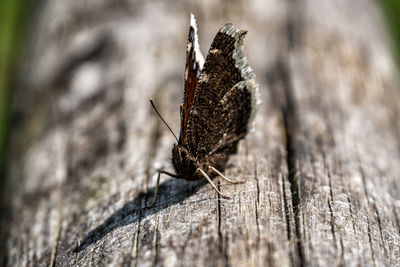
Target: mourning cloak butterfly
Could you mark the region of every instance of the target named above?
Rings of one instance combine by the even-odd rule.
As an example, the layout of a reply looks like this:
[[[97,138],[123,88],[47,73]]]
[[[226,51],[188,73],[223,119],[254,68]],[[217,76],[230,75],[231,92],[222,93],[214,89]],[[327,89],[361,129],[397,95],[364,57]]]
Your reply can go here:
[[[197,26],[193,13],[191,16],[189,34],[187,43],[185,77],[184,102],[181,106],[181,125],[180,136],[172,150],[172,161],[176,174],[171,173],[160,169],[157,179],[156,190],[152,206],[156,201],[161,173],[177,178],[192,180],[206,179],[222,197],[228,197],[221,193],[212,181],[212,177],[218,176],[232,183],[237,183],[225,177],[221,172],[225,168],[230,155],[236,153],[239,140],[245,137],[255,112],[255,107],[258,102],[258,86],[255,82],[255,76],[246,59],[243,44],[247,31],[237,29],[233,24],[228,23],[219,30],[212,43],[205,62],[199,48]],[[151,99],[149,99],[154,109],[159,114]]]

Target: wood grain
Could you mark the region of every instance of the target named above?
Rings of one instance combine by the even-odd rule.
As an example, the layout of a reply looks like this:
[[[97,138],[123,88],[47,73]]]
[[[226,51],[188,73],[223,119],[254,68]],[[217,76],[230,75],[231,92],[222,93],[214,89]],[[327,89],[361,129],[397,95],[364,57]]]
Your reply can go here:
[[[192,2],[172,1],[168,5],[162,1],[58,1],[44,1],[32,26],[32,33],[17,82],[12,133],[10,141],[3,199],[7,205],[2,210],[2,239],[7,241],[2,261],[11,266],[154,266],[400,266],[400,138],[399,109],[400,97],[388,40],[379,10],[374,1],[314,1],[212,1]],[[153,196],[157,168],[170,168],[170,154],[174,139],[152,111],[147,99],[152,96],[160,111],[177,134],[179,130],[179,105],[182,99],[186,36],[191,12],[196,15],[199,28],[200,48],[205,53],[215,34],[226,21],[231,21],[239,28],[249,30],[245,45],[248,59],[256,74],[263,103],[259,108],[254,130],[240,143],[239,153],[231,158],[225,176],[247,182],[235,186],[216,179],[220,190],[232,198],[222,200],[206,182],[188,182],[163,176],[158,201],[152,209],[146,209]]]

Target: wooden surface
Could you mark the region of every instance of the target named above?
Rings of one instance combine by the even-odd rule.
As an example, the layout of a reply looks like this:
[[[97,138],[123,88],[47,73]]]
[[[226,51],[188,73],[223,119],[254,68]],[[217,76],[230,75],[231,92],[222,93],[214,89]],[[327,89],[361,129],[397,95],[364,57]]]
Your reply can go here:
[[[9,266],[162,266],[391,266],[400,265],[400,135],[399,110],[400,96],[385,29],[375,1],[358,0],[246,1],[170,1],[58,1],[44,1],[31,28],[31,37],[16,88],[14,126],[9,146],[6,180],[3,197],[8,205],[3,209],[2,238],[8,237],[4,255]],[[221,199],[207,182],[194,183],[163,177],[158,201],[152,209],[144,209],[153,196],[157,168],[166,167],[171,171],[170,154],[174,139],[151,109],[147,98],[152,97],[176,134],[179,130],[179,105],[182,99],[185,49],[190,12],[196,15],[199,28],[200,47],[205,54],[216,32],[227,21],[249,31],[245,43],[248,59],[256,74],[263,102],[256,117],[255,128],[240,145],[239,153],[232,157],[225,173],[227,177],[245,180],[245,184],[233,185],[220,182],[220,189],[233,198]]]

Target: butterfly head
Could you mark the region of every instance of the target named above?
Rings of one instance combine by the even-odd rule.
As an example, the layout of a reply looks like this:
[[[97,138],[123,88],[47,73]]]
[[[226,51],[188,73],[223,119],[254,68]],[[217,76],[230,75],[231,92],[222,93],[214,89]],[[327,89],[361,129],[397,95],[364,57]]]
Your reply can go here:
[[[198,167],[198,165],[197,161],[186,148],[182,145],[178,144],[174,144],[172,151],[172,162],[174,167],[177,174],[183,178],[188,180],[193,179],[193,175],[196,171]]]

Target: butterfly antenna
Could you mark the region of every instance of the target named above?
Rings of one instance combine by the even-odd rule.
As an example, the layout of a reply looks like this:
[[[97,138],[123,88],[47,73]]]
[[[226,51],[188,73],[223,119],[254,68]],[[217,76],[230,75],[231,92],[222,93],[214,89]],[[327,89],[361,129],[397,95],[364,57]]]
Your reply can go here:
[[[166,122],[162,117],[155,106],[151,97],[149,100],[153,108],[159,117],[164,123],[170,131],[175,138],[177,142],[179,142],[178,139],[172,130]]]

